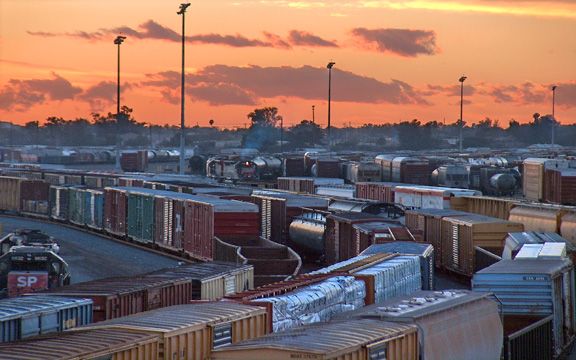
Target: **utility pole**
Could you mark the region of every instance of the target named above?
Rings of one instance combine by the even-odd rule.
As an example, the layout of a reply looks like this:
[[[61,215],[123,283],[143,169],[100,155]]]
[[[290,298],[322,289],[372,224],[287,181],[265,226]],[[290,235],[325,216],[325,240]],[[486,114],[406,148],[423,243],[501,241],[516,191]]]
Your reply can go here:
[[[280,117],[280,153],[283,153],[283,117]]]
[[[464,124],[463,117],[463,89],[464,81],[468,78],[465,76],[461,76],[463,77],[460,77],[459,81],[461,84],[460,110],[460,114],[459,135],[459,151],[462,152],[463,150],[463,128]]]
[[[190,5],[190,3],[182,3],[179,8],[178,15],[182,15],[182,48],[181,50],[182,54],[181,83],[181,120],[180,143],[179,175],[184,175],[185,163],[185,99],[185,16],[186,10]]]
[[[551,132],[551,144],[554,145],[555,143],[555,129],[556,125],[555,112],[555,92],[557,88],[556,84],[555,86],[554,84],[551,89],[552,91],[552,120],[553,120]]]
[[[114,41],[117,46],[117,101],[116,124],[116,152],[115,167],[118,172],[121,170],[120,161],[120,143],[121,139],[120,128],[120,122],[121,118],[120,111],[120,46],[126,38],[125,36],[117,36]]]
[[[328,85],[328,121],[327,125],[328,139],[328,149],[330,155],[331,153],[331,73],[332,69],[335,64],[335,62],[328,62],[327,67],[329,72]]]
[[[315,105],[312,105],[312,122],[315,123]]]

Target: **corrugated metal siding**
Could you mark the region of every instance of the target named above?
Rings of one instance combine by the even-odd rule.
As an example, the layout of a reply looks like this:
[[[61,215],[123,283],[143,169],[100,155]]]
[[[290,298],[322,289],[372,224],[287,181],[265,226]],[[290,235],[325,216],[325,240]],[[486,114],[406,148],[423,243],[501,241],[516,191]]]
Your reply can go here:
[[[523,192],[526,199],[532,200],[539,201],[543,200],[544,190],[544,159],[526,159],[523,164]]]
[[[213,359],[280,359],[311,358],[352,360],[353,359],[382,359],[382,357],[368,357],[372,354],[384,351],[387,355],[386,359],[395,360],[405,359],[410,360],[418,360],[418,335],[415,327],[408,325],[387,323],[378,321],[362,319],[351,321],[309,325],[296,329],[276,334],[271,334],[258,339],[239,343],[213,352]]]
[[[494,218],[490,218],[481,216],[457,216],[455,217],[444,217],[442,220],[442,267],[448,270],[467,276],[472,276],[476,270],[475,259],[475,252],[474,247],[477,246],[496,254],[501,254],[504,247],[504,241],[508,232],[516,232],[523,231],[523,225]]]
[[[158,350],[158,336],[144,333],[129,332],[117,329],[99,330],[72,332],[55,337],[32,339],[12,344],[0,345],[0,353],[2,357],[14,360],[62,360],[95,359],[136,360],[144,359],[149,360],[157,359]]]
[[[5,177],[0,177],[0,210],[13,211],[20,211],[20,195],[21,197],[20,188],[20,183],[25,180],[19,178]]]
[[[9,342],[18,340],[33,336],[49,334],[55,332],[61,332],[65,330],[79,326],[90,324],[92,321],[92,301],[87,299],[79,299],[58,297],[40,296],[32,297],[19,297],[11,299],[5,299],[0,301],[0,342]]]
[[[522,206],[518,206],[510,210],[509,220],[515,222],[524,224],[524,230],[527,231],[552,232],[559,232],[560,228],[560,221],[562,213],[558,210]]]
[[[576,214],[571,213],[563,216],[561,220],[560,234],[566,239],[572,243],[576,245]]]
[[[539,260],[504,260],[476,273],[472,280],[472,287],[474,291],[487,291],[492,292],[501,304],[503,315],[537,315],[544,316],[553,315],[554,341],[556,354],[558,354],[572,341],[574,334],[573,326],[566,326],[574,323],[574,269],[570,260]]]
[[[154,240],[154,197],[149,195],[134,193],[128,193],[128,200],[127,225],[127,233],[133,240],[144,243],[152,243]]]
[[[266,313],[264,309],[254,306],[222,302],[220,303],[205,303],[190,305],[183,305],[157,310],[93,325],[87,328],[108,329],[121,328],[130,332],[141,332],[160,335],[160,359],[178,359],[201,360],[209,358],[213,348],[223,345],[266,335]]]

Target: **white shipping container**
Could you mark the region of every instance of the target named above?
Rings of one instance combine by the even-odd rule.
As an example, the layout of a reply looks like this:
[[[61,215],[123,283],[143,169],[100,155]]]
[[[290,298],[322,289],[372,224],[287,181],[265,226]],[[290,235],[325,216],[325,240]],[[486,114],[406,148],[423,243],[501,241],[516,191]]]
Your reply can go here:
[[[450,209],[451,205],[450,200],[452,197],[477,196],[481,195],[481,192],[475,190],[451,188],[424,186],[420,186],[398,186],[395,188],[394,201],[395,203],[411,209],[429,208],[436,209]]]

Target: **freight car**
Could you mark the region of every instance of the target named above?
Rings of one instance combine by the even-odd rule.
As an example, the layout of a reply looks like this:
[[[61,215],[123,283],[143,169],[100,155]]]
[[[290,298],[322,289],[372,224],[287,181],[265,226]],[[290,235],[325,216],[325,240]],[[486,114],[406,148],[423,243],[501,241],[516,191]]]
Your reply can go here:
[[[431,175],[432,179],[432,184],[436,186],[456,188],[469,188],[469,171],[466,166],[462,165],[448,165],[446,166],[442,166],[434,170]]]
[[[205,175],[206,173],[206,168],[207,160],[206,156],[199,154],[194,154],[188,161],[188,167],[191,173],[191,174],[198,175]]]
[[[371,162],[350,162],[342,164],[342,174],[344,178],[348,183],[355,184],[359,182],[369,182],[380,181],[381,177],[381,168],[378,164]]]
[[[230,156],[220,156],[209,158],[206,163],[206,172],[207,176],[215,179],[232,181],[234,182],[242,180],[259,180],[274,179],[282,175],[282,161],[276,157],[268,156],[259,156],[251,158],[232,155]]]
[[[259,156],[254,158],[250,161],[256,169],[256,175],[257,179],[262,180],[268,180],[275,179],[283,174],[282,162],[279,158],[270,156]]]

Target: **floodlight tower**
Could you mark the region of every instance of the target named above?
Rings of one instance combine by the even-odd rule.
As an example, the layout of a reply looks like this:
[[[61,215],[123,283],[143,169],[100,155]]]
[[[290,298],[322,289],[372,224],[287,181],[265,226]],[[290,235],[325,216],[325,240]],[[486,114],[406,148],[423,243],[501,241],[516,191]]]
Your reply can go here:
[[[181,78],[181,113],[180,146],[179,173],[184,175],[185,161],[185,17],[186,9],[192,4],[188,3],[182,3],[179,8],[178,15],[182,15],[182,38],[181,40],[182,44],[181,55],[182,59]]]

